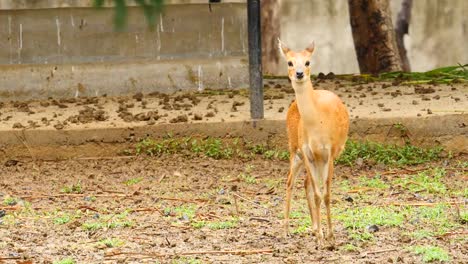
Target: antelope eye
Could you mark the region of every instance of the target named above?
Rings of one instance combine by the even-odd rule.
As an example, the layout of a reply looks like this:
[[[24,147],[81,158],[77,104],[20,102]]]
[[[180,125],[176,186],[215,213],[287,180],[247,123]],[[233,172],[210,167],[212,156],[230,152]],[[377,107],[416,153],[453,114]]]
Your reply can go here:
[[[288,61],[288,66],[292,67],[293,65],[294,64],[290,61]]]
[[[309,60],[308,62],[307,60],[305,63],[305,66],[309,66],[310,64]]]

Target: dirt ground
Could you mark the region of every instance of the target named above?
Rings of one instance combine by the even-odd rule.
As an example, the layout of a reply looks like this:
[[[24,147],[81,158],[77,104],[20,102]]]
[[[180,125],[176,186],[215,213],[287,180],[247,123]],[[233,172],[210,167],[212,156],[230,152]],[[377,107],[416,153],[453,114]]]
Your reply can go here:
[[[285,182],[289,163],[258,158],[249,161],[191,158],[175,155],[166,155],[158,158],[145,156],[92,159],[77,159],[55,162],[25,160],[0,164],[0,200],[4,201],[0,208],[0,262],[11,263],[49,263],[70,258],[79,263],[421,263],[424,256],[415,254],[413,247],[429,245],[436,246],[447,252],[452,263],[465,263],[468,257],[467,236],[467,155],[406,168],[395,168],[358,162],[353,167],[337,166],[332,200],[336,246],[319,248],[309,229],[310,224],[303,189],[303,177],[297,180],[292,209],[291,237],[284,237],[282,225]]]
[[[75,129],[119,127],[173,123],[201,123],[237,121],[250,120],[249,102],[247,90],[227,91],[206,90],[201,92],[181,92],[171,95],[156,93],[143,95],[139,93],[130,96],[59,99],[33,100],[25,102],[0,102],[0,130],[43,129]],[[341,97],[348,107],[351,118],[420,117],[439,115],[467,113],[468,105],[468,87],[465,83],[443,84],[426,84],[406,86],[387,82],[375,82],[363,84],[343,80],[315,79],[314,88],[319,89],[325,89],[333,91]],[[265,80],[265,120],[284,120],[287,108],[294,97],[294,93],[288,81],[283,79]]]

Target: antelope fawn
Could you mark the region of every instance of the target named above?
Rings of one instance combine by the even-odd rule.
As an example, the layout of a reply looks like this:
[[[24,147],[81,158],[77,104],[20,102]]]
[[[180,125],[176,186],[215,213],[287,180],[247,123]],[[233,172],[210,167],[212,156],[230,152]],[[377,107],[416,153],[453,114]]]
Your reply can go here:
[[[278,39],[280,51],[288,64],[288,74],[295,92],[295,100],[288,109],[287,116],[287,125],[290,159],[290,169],[287,182],[285,213],[285,231],[288,236],[290,206],[292,191],[295,179],[305,166],[306,171],[305,186],[306,197],[312,223],[313,232],[317,238],[318,244],[322,245],[324,236],[321,226],[321,215],[320,210],[322,198],[323,198],[326,210],[328,228],[327,239],[334,243],[333,229],[331,220],[330,205],[331,187],[334,170],[334,161],[340,154],[344,148],[349,128],[349,117],[347,109],[339,97],[330,91],[322,90],[314,90],[310,78],[310,60],[315,47],[314,41],[304,50],[300,52],[294,52],[287,47]],[[321,184],[324,191],[320,191]]]

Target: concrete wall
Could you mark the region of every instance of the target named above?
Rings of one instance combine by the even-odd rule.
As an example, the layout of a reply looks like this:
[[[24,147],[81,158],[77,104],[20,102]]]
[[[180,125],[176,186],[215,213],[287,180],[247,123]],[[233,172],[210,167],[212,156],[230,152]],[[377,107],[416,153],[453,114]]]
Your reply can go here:
[[[60,8],[44,8],[0,10],[0,96],[2,100],[18,100],[33,97],[47,97],[51,96],[68,97],[82,95],[116,94],[141,91],[145,92],[158,91],[170,92],[178,89],[231,88],[246,87],[248,83],[247,44],[247,22],[245,4],[229,3],[212,6],[211,13],[207,4],[167,5],[162,15],[157,18],[158,24],[153,30],[148,30],[147,23],[141,9],[137,7],[129,7],[127,28],[122,32],[115,32],[113,25],[114,10],[110,8],[98,9],[82,7],[66,7],[71,1],[51,1]],[[4,0],[1,7],[7,8]],[[82,4],[87,1],[74,1]]]
[[[349,17],[347,1],[343,0],[330,0],[326,1],[316,0],[282,0],[281,20],[281,39],[295,49],[303,49],[313,39],[316,43],[316,52],[312,62],[313,72],[359,73],[349,21]],[[405,44],[407,48],[410,62],[413,71],[426,71],[434,68],[461,63],[468,63],[468,51],[466,43],[468,43],[468,0],[413,0],[413,6],[409,34],[405,39]],[[390,0],[394,23],[401,6],[402,0]],[[286,72],[285,66],[279,73]]]
[[[91,7],[94,0],[0,0],[0,100],[18,100],[24,98],[58,96],[67,97],[79,95],[114,94],[137,91],[172,91],[176,89],[233,88],[248,87],[247,60],[247,33],[245,0],[223,0],[224,4],[213,4],[211,13],[205,0],[167,0],[164,14],[158,18],[158,24],[153,31],[148,30],[145,18],[136,6],[129,9],[128,27],[122,32],[114,32],[112,20],[114,12],[112,8],[96,10]],[[313,38],[318,46],[312,63],[313,72],[355,73],[359,71],[354,49],[349,22],[347,0],[282,0],[281,19],[281,37],[293,49],[303,49]],[[468,0],[414,0],[410,34],[405,40],[413,71],[424,71],[437,67],[468,62],[468,50],[464,43],[468,43]],[[399,10],[402,0],[390,0],[394,18]],[[277,74],[286,73],[284,62]],[[105,0],[106,6],[111,6],[112,0]]]

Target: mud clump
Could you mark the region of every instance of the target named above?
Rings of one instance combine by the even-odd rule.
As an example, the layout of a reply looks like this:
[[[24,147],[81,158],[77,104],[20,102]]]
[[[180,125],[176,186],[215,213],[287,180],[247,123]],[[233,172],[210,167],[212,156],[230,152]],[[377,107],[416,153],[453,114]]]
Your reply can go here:
[[[188,119],[187,115],[180,115],[174,118],[169,121],[171,123],[178,123],[187,122],[188,120]]]
[[[435,91],[435,89],[431,87],[427,87],[417,86],[414,88],[414,92],[417,94],[425,94],[434,93]]]
[[[214,117],[215,116],[214,112],[210,112],[212,111],[208,112],[205,116],[206,117]]]
[[[70,116],[72,117],[67,118],[67,121],[77,124],[80,123],[82,124],[89,123],[96,121],[105,121],[109,118],[106,112],[102,110],[98,110],[92,107],[86,106],[85,105],[85,109],[81,110],[80,110],[78,115]]]
[[[18,123],[14,123],[13,126],[14,129],[20,129],[25,128],[21,123],[17,122]]]
[[[202,115],[198,114],[194,114],[193,120],[203,120],[203,119]]]
[[[159,115],[157,111],[150,111],[148,112],[144,112],[137,114],[133,116],[133,119],[137,121],[148,121],[153,120],[153,121],[157,120],[162,116],[160,115]]]
[[[142,102],[143,97],[144,97],[142,93],[140,92],[136,93],[133,97],[134,100],[135,98],[135,100],[140,102],[141,100]]]
[[[17,110],[21,112],[25,112],[29,114],[33,114],[36,113],[32,111],[29,107],[28,103],[24,102],[13,102],[13,107],[17,108]]]
[[[234,101],[232,105],[231,111],[233,112],[237,112],[238,111],[237,108],[239,106],[241,106],[245,104],[245,102],[242,102]]]

